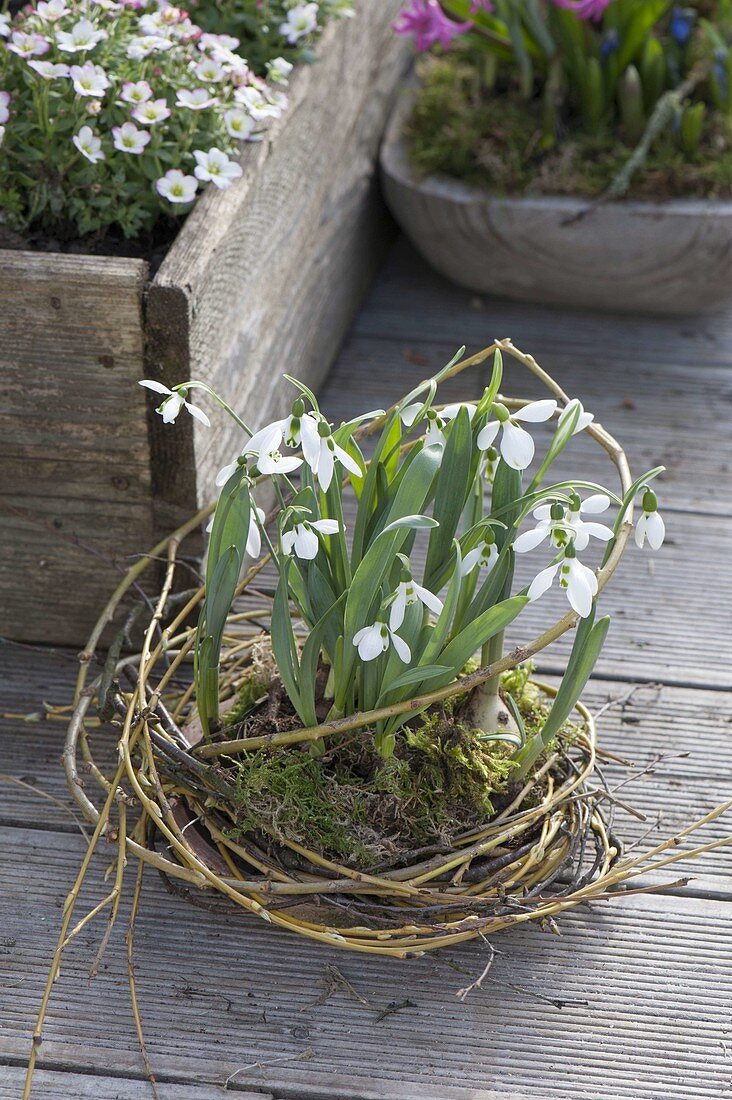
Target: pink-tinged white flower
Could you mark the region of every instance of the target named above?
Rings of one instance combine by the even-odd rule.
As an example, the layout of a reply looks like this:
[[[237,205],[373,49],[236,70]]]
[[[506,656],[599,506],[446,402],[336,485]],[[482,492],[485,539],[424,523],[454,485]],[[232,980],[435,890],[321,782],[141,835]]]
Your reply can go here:
[[[218,99],[210,94],[206,88],[200,87],[192,90],[188,89],[179,89],[176,93],[176,105],[185,108],[193,110],[203,110],[218,104]]]
[[[65,0],[39,0],[34,11],[35,15],[44,22],[54,22],[61,18],[69,12],[69,8],[65,5]]]
[[[653,490],[646,488],[643,493],[642,507],[644,512],[635,524],[635,542],[641,550],[647,542],[651,549],[656,550],[660,549],[665,539],[665,524],[657,509],[657,498]]]
[[[600,20],[605,10],[613,0],[553,0],[554,6],[572,11],[579,19],[596,21]]]
[[[206,426],[210,426],[210,420],[204,411],[186,400],[187,392],[184,387],[173,390],[155,380],[146,379],[139,381],[140,385],[155,393],[165,395],[165,400],[154,410],[161,415],[164,423],[174,423],[181,409],[185,408],[189,414]]]
[[[97,99],[89,99],[85,105],[85,110],[88,115],[95,116],[100,115],[102,108],[102,102]]]
[[[11,100],[11,97],[9,93],[5,91],[0,91],[0,124],[4,124],[10,119],[10,112],[9,108]]]
[[[540,423],[549,420],[557,408],[557,402],[553,400],[543,400],[528,404],[512,414],[503,404],[495,404],[492,409],[496,419],[489,421],[479,433],[477,439],[478,449],[486,450],[493,445],[501,430],[500,452],[505,462],[514,470],[524,470],[530,465],[535,453],[535,445],[531,436],[519,423]]]
[[[318,480],[323,491],[327,491],[332,481],[336,461],[355,476],[363,477],[363,471],[357,461],[336,443],[327,424],[323,420],[318,426],[318,434],[316,438],[312,438],[309,432],[303,433],[301,441],[304,459]]]
[[[65,52],[84,52],[94,49],[98,43],[108,37],[107,32],[102,29],[97,29],[89,19],[82,19],[75,24],[70,31],[56,31],[56,41],[59,48]]]
[[[228,134],[238,140],[247,140],[251,135],[254,128],[254,122],[250,115],[241,109],[235,108],[231,108],[225,112],[224,117],[225,126]]]
[[[101,140],[89,126],[82,126],[78,132],[72,139],[73,143],[78,150],[90,163],[95,164],[100,161],[105,159],[105,155],[101,148]]]
[[[389,625],[392,631],[397,631],[404,621],[407,606],[416,603],[420,603],[439,617],[443,609],[443,604],[436,595],[429,590],[417,584],[412,578],[400,582],[396,590],[390,610]]]
[[[112,128],[113,140],[114,147],[119,151],[141,156],[152,137],[147,131],[138,129],[131,121]]]
[[[312,560],[317,557],[319,546],[318,532],[322,535],[332,535],[337,533],[340,529],[338,521],[333,519],[323,519],[314,521],[305,521],[295,524],[293,528],[282,535],[282,549],[284,553],[290,554],[294,551],[295,555],[302,560]]]
[[[468,22],[459,23],[449,18],[443,10],[438,0],[410,0],[409,6],[402,11],[393,25],[394,31],[398,34],[413,37],[416,49],[420,52],[426,51],[438,43],[446,48],[450,46],[454,38],[470,29],[472,24]]]
[[[267,62],[266,67],[269,80],[278,84],[287,85],[289,76],[293,69],[293,64],[289,62],[283,57],[277,57]]]
[[[206,83],[214,83],[222,81],[226,75],[225,71],[222,65],[213,58],[207,57],[193,67],[197,78]]]
[[[46,38],[42,35],[37,33],[28,33],[16,30],[12,32],[11,39],[6,48],[21,57],[27,59],[45,54],[50,48],[50,44]]]
[[[387,623],[378,621],[371,626],[362,628],[354,635],[353,643],[358,649],[359,655],[362,661],[367,662],[379,657],[388,650],[389,646],[393,645],[395,651],[402,662],[407,664],[411,659],[411,651],[407,643],[394,632]]]
[[[155,100],[149,100],[138,105],[132,112],[132,117],[143,125],[150,126],[160,123],[170,117],[171,111],[164,98],[159,98]]]
[[[72,79],[74,88],[78,95],[82,96],[97,97],[102,96],[109,86],[110,82],[103,68],[88,61],[83,66],[70,66],[69,73]]]
[[[149,83],[143,80],[136,82],[128,82],[124,83],[120,94],[120,98],[123,102],[137,105],[147,102],[152,98],[153,92]]]
[[[438,445],[445,446],[445,431],[449,423],[457,416],[461,409],[465,408],[471,421],[476,411],[476,405],[468,403],[456,403],[439,410],[430,407],[426,410],[424,417],[427,423],[427,428],[424,446]],[[401,412],[401,419],[405,426],[410,427],[415,423],[420,412],[423,408],[423,403],[415,403],[404,408]]]
[[[69,66],[63,63],[55,63],[47,61],[30,60],[27,65],[44,79],[48,80],[69,77],[70,73]]]
[[[11,17],[8,13],[2,12],[0,15],[0,37],[6,38],[11,36]]]
[[[141,33],[146,36],[150,36],[165,35],[168,24],[163,15],[163,10],[160,9],[152,13],[143,14],[138,21],[138,26]]]
[[[201,51],[221,49],[228,51],[234,51],[240,46],[240,41],[238,38],[224,34],[202,33],[198,42],[198,47]]]
[[[156,180],[155,187],[158,193],[170,202],[176,204],[187,204],[194,201],[199,182],[193,176],[187,175],[179,169],[169,169],[164,176]]]
[[[560,503],[540,505],[532,514],[537,521],[535,528],[518,536],[514,543],[514,550],[518,553],[524,553],[533,550],[548,538],[555,547],[561,548],[573,540],[576,551],[582,552],[588,546],[591,536],[607,543],[613,536],[613,531],[604,524],[585,520],[583,516],[602,514],[611,506],[610,498],[605,494],[595,494],[581,501],[577,494],[573,494],[569,504],[566,508]]]
[[[491,571],[497,562],[499,554],[495,539],[492,535],[488,535],[478,545],[467,553],[462,560],[460,570],[461,576],[467,576],[477,567]]]
[[[529,600],[533,602],[542,596],[552,585],[558,575],[561,588],[565,590],[572,609],[583,618],[591,613],[593,599],[598,592],[598,582],[595,573],[577,559],[574,546],[570,542],[561,560],[541,571],[534,579],[528,589]]]
[[[310,3],[298,4],[289,10],[285,22],[280,24],[279,31],[286,39],[288,43],[292,45],[296,43],[303,37],[311,33],[317,29],[319,8],[317,3],[311,1]]]
[[[255,121],[260,121],[268,117],[279,118],[283,112],[281,106],[260,90],[252,85],[236,88],[234,95],[235,99],[242,104]]]
[[[172,40],[163,36],[154,36],[141,36],[134,39],[129,43],[127,50],[127,57],[132,60],[142,60],[155,53],[170,50],[174,44]]]
[[[213,146],[209,151],[194,150],[193,154],[197,162],[194,172],[197,179],[206,182],[212,182],[218,189],[223,190],[227,189],[235,179],[239,178],[243,173],[241,166],[231,159],[222,151]]]

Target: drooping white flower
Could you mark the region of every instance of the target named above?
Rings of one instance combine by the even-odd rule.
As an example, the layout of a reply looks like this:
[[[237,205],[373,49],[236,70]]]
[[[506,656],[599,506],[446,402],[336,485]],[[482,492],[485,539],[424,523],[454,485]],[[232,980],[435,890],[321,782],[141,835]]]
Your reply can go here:
[[[194,176],[186,175],[179,169],[171,169],[156,181],[155,186],[158,193],[172,203],[181,204],[187,204],[194,201],[198,185],[198,182]]]
[[[0,124],[4,124],[10,119],[10,113],[9,106],[11,101],[11,97],[9,93],[5,91],[0,91]]]
[[[149,126],[154,125],[170,117],[171,112],[164,97],[153,100],[148,100],[139,104],[132,112],[132,117],[141,124]]]
[[[297,43],[299,39],[311,33],[317,29],[318,10],[318,3],[310,2],[293,6],[288,12],[286,21],[280,24],[279,31],[291,45]]]
[[[126,122],[121,126],[113,127],[112,130],[114,147],[120,151],[140,156],[151,139],[149,132],[139,129],[131,122]]]
[[[78,150],[90,163],[95,164],[100,161],[105,159],[105,155],[101,147],[101,140],[89,126],[82,126],[78,132],[72,139],[73,143]]]
[[[165,400],[155,409],[162,417],[164,423],[174,423],[181,409],[185,407],[189,414],[206,426],[210,426],[210,420],[204,411],[190,403],[186,398],[185,388],[181,393],[178,389],[172,390],[156,380],[145,379],[140,381],[140,385],[156,393],[166,395]]]
[[[283,455],[279,450],[279,444],[268,442],[263,444],[258,451],[250,451],[251,440],[245,449],[245,454],[256,453],[256,465],[261,474],[268,475],[277,473],[284,474],[292,472],[299,468],[302,464],[302,459],[294,456]]]
[[[290,416],[273,422],[254,433],[247,445],[246,452],[253,454],[279,446],[283,440],[288,447],[295,448],[302,444],[303,439],[307,439],[310,452],[319,444],[318,419],[311,413],[306,413],[303,400],[297,400]]]
[[[82,66],[75,65],[70,67],[69,74],[72,79],[74,88],[78,95],[86,97],[97,97],[102,96],[109,86],[110,82],[103,68],[88,61]]]
[[[54,63],[46,61],[30,60],[27,65],[46,80],[69,77],[70,73],[69,66],[62,63]]]
[[[357,647],[360,658],[365,662],[375,659],[388,650],[390,644],[394,646],[395,651],[402,662],[407,664],[411,659],[411,651],[407,643],[395,633],[393,629],[385,622],[378,621],[371,626],[364,627],[354,635],[353,644]]]
[[[106,30],[95,28],[93,23],[87,19],[81,19],[72,27],[71,31],[56,31],[56,41],[59,48],[65,52],[86,52],[95,48],[98,43],[108,37]]]
[[[303,455],[314,476],[317,476],[322,490],[327,491],[331,483],[336,462],[340,463],[343,467],[356,476],[363,476],[363,471],[357,461],[335,442],[329,427],[325,422],[321,421],[318,426],[318,435],[314,438],[308,433],[302,435],[302,443]]]
[[[282,548],[284,553],[289,554],[294,551],[296,556],[303,560],[313,560],[317,555],[319,548],[318,532],[323,535],[337,534],[340,528],[337,519],[324,519],[312,521],[302,521],[294,525],[292,529],[282,534]]]
[[[588,546],[591,536],[607,543],[613,536],[612,529],[601,523],[584,520],[583,515],[603,514],[610,506],[610,498],[605,494],[595,494],[582,501],[577,494],[573,494],[567,507],[559,503],[542,505],[534,510],[533,515],[537,522],[534,528],[519,535],[514,542],[514,550],[518,553],[525,553],[533,550],[549,537],[554,546],[561,548],[573,540],[576,550],[581,552]]]
[[[540,423],[549,420],[557,408],[557,402],[553,400],[541,400],[528,404],[512,414],[503,404],[494,404],[493,411],[496,419],[489,421],[478,434],[477,445],[481,450],[486,450],[493,445],[501,430],[500,453],[507,465],[516,470],[524,470],[530,465],[535,453],[535,445],[531,436],[519,423]]]
[[[454,403],[440,410],[429,407],[423,416],[427,422],[427,428],[424,447],[435,445],[444,446],[446,441],[444,433],[449,423],[456,418],[462,408],[466,409],[471,422],[476,412],[476,405],[469,403]],[[414,424],[423,407],[422,403],[415,403],[404,408],[401,412],[400,417],[405,426],[410,427]]]
[[[575,435],[587,428],[594,420],[594,414],[585,411],[583,406],[580,400],[574,397],[561,412],[558,418],[558,426],[562,426],[574,413],[576,409],[579,409],[578,419],[572,434]]]
[[[266,67],[269,79],[274,83],[287,85],[289,76],[293,69],[293,64],[289,62],[283,57],[277,57],[267,62]]]
[[[528,597],[532,602],[541,597],[552,585],[557,575],[561,587],[566,591],[569,602],[574,611],[583,618],[591,613],[593,599],[598,590],[598,582],[595,573],[576,558],[574,546],[570,543],[559,561],[541,571],[534,579],[528,589]]]
[[[183,88],[176,91],[176,105],[193,110],[202,110],[215,105],[219,102],[216,97],[210,95],[207,89],[200,87],[192,90]]]
[[[193,154],[197,162],[194,172],[197,179],[207,182],[211,181],[219,190],[224,190],[231,186],[233,181],[242,176],[243,172],[241,165],[232,160],[221,150],[213,146],[209,151],[194,150]]]
[[[138,105],[146,102],[152,98],[153,92],[151,86],[147,81],[142,80],[135,82],[128,82],[124,83],[120,94],[120,99],[124,102]]]
[[[498,559],[499,554],[495,539],[491,532],[474,548],[466,553],[461,564],[461,576],[468,576],[476,567],[485,568],[489,571],[493,569]]]
[[[419,585],[412,579],[402,581],[398,584],[390,610],[389,625],[392,631],[397,631],[404,621],[407,606],[414,603],[421,603],[437,616],[443,611],[443,604],[436,595],[429,590]]]
[[[35,8],[34,14],[44,22],[54,22],[61,18],[68,13],[69,9],[66,5],[64,0],[39,0]]]
[[[265,517],[265,513],[263,509],[256,506],[251,511],[246,545],[245,551],[248,556],[254,559],[259,557],[261,550],[261,536],[260,525],[264,523]],[[212,530],[215,517],[216,516],[212,515],[206,528],[207,534]]]
[[[229,135],[239,140],[245,140],[251,136],[254,126],[254,122],[250,115],[243,110],[236,108],[231,108],[225,112],[224,117],[225,126]]]
[[[11,33],[11,39],[7,46],[8,50],[26,59],[43,55],[50,49],[50,43],[43,35],[36,33],[29,33],[16,30]]]
[[[647,542],[651,549],[656,550],[660,549],[665,539],[665,524],[658,510],[657,498],[653,490],[646,488],[643,492],[642,505],[643,513],[635,526],[635,542],[641,550]]]

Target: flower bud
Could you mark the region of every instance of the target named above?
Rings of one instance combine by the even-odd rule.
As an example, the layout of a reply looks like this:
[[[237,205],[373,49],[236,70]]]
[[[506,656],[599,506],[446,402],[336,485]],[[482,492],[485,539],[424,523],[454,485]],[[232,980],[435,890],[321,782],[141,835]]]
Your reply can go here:
[[[293,419],[299,420],[304,415],[305,409],[305,404],[302,398],[298,398],[293,402],[291,413]]]
[[[553,522],[558,522],[563,519],[564,511],[562,504],[558,502],[556,502],[551,505],[550,513],[550,517]]]
[[[642,502],[643,511],[647,513],[657,512],[658,506],[657,496],[653,490],[647,487],[644,492]]]
[[[493,403],[492,412],[495,417],[500,423],[504,423],[511,417],[508,408],[501,403]]]

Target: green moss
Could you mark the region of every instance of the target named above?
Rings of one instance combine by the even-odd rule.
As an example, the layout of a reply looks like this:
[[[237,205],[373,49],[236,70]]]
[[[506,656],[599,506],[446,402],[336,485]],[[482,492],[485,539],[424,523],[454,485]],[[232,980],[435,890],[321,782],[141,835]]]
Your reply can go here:
[[[548,150],[542,146],[541,104],[537,101],[525,101],[513,88],[502,88],[490,93],[483,91],[474,65],[457,50],[446,55],[425,57],[420,65],[421,88],[407,133],[413,165],[420,174],[443,174],[503,195],[571,195],[592,198],[602,193],[626,162],[631,150],[615,132],[586,135],[574,129],[559,134],[556,144]],[[732,193],[732,120],[720,113],[710,112],[699,149],[692,158],[684,154],[676,134],[670,128],[657,139],[644,169],[636,175],[628,196],[655,199],[686,197],[728,198]]]
[[[239,689],[236,703],[229,709],[223,717],[224,724],[228,727],[236,725],[242,721],[249,713],[257,701],[267,694],[269,686],[268,680],[254,667],[250,667],[247,671]]]

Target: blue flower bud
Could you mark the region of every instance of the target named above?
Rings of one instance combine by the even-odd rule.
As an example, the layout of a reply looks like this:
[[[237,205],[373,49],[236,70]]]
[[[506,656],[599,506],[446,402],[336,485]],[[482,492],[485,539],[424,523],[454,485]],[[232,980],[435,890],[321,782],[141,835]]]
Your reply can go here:
[[[669,27],[669,32],[678,45],[685,46],[691,36],[694,26],[696,18],[695,10],[688,8],[675,7],[673,10]]]

